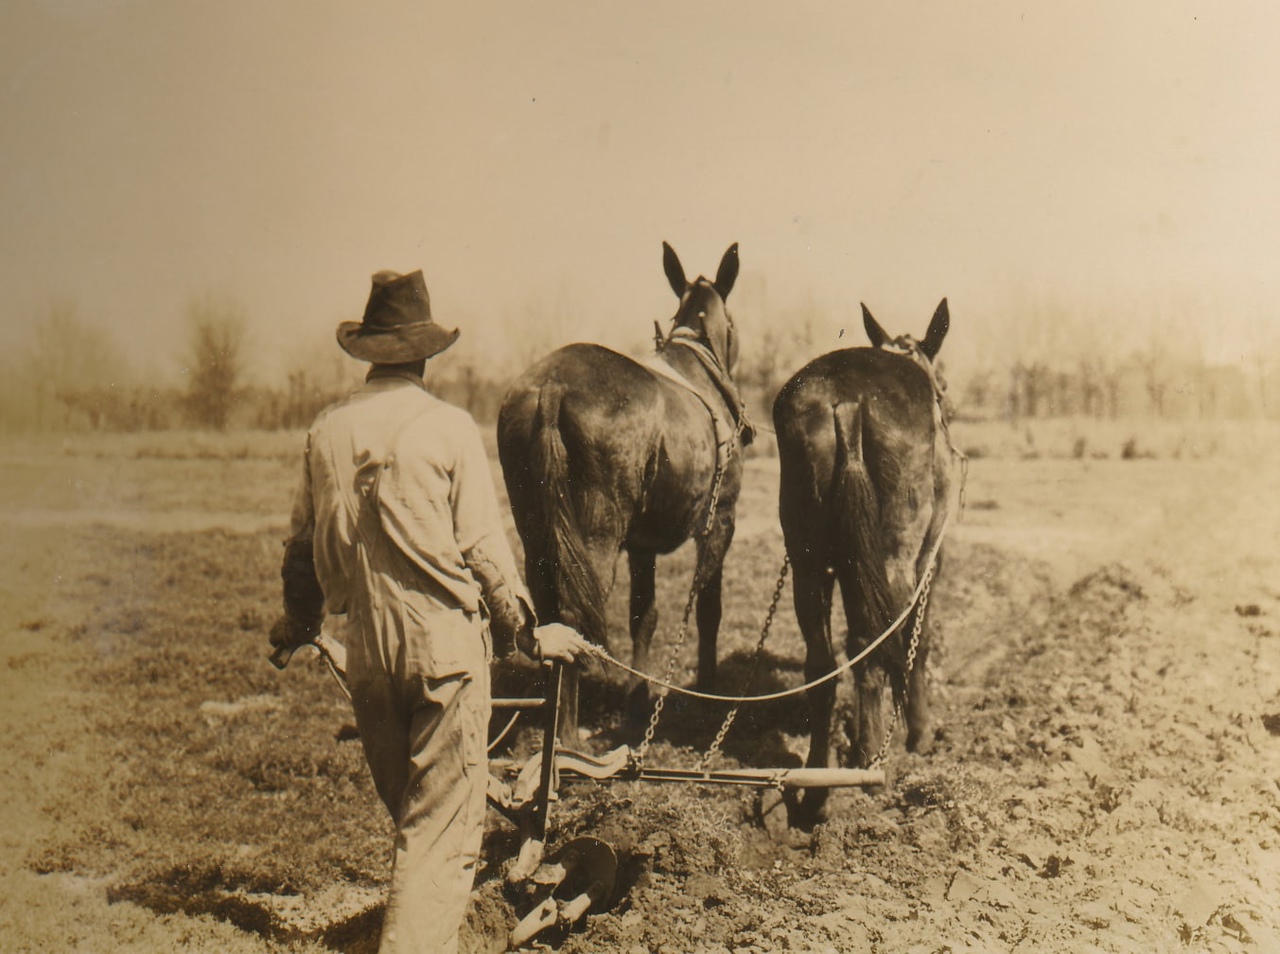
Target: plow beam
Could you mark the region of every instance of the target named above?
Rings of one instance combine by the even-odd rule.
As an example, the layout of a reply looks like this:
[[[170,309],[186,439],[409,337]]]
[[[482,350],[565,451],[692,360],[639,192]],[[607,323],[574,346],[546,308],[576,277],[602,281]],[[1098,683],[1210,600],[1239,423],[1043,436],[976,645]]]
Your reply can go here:
[[[764,769],[744,769],[716,771],[681,770],[675,769],[645,768],[624,778],[655,782],[674,782],[796,789],[885,786],[886,773],[881,769],[827,768]],[[565,771],[563,776],[566,780],[571,777],[570,771]]]
[[[885,786],[887,782],[883,769],[830,768],[746,768],[727,770],[670,769],[655,767],[635,768],[629,748],[623,746],[602,756],[594,756],[562,748],[556,750],[554,762],[555,775],[562,782],[589,780],[600,781],[624,781],[667,782],[795,789]],[[527,762],[515,786],[516,802],[531,799],[537,794],[546,759],[540,754]]]

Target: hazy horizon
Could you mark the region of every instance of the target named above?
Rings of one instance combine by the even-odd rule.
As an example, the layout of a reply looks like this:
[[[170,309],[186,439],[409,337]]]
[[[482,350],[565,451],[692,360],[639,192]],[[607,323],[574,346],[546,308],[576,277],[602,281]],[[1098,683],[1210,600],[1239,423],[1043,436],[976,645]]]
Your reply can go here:
[[[1274,249],[1280,246],[1279,10],[1259,2],[1222,7],[1191,3],[1024,5],[673,4],[397,5],[378,14],[340,3],[178,5],[142,0],[47,0],[9,4],[2,15],[4,142],[0,155],[4,253],[0,260],[0,321],[20,334],[60,303],[122,342],[137,364],[171,374],[183,347],[187,307],[208,292],[239,301],[249,316],[260,371],[282,367],[282,356],[325,352],[337,321],[360,315],[372,271],[424,269],[438,318],[483,347],[545,319],[547,347],[578,337],[626,347],[673,310],[661,269],[661,241],[671,241],[690,274],[711,273],[730,242],[742,243],[742,282],[729,304],[761,323],[813,307],[825,350],[864,300],[888,328],[921,331],[940,297],[952,302],[954,362],[999,349],[1026,307],[1030,324],[1064,313],[1108,347],[1161,330],[1224,363],[1276,343]]]

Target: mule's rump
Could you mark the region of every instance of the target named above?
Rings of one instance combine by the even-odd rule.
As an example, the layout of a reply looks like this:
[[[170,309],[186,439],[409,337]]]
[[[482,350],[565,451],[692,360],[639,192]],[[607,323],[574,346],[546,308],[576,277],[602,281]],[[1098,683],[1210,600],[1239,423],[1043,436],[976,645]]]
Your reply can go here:
[[[602,524],[614,529],[621,548],[638,548],[661,554],[671,552],[687,540],[696,516],[705,510],[714,475],[716,431],[704,403],[692,393],[628,356],[595,344],[572,344],[552,353],[520,376],[510,389],[499,420],[499,453],[517,518],[547,496],[547,490],[529,449],[551,428],[558,430],[568,456],[568,494],[582,505],[598,508],[597,512],[580,514],[583,526]],[[559,394],[554,419],[548,419],[547,393]]]

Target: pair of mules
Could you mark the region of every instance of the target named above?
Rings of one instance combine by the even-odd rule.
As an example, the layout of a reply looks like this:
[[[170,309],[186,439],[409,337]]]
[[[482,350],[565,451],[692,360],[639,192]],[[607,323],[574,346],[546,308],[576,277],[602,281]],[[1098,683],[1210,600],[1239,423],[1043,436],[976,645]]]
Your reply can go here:
[[[530,368],[512,386],[499,413],[498,442],[503,472],[525,555],[526,577],[540,618],[571,624],[592,641],[607,646],[604,608],[622,551],[628,556],[633,667],[648,672],[656,620],[655,558],[696,540],[697,687],[714,690],[724,559],[733,537],[743,466],[741,451],[754,434],[732,376],[739,342],[725,303],[740,270],[736,243],[725,252],[714,279],[688,280],[674,251],[664,243],[664,270],[679,303],[668,334],[658,337],[657,368],[597,345],[577,344],[559,349]],[[805,674],[812,680],[835,666],[830,617],[835,584],[839,582],[848,628],[846,652],[852,656],[883,631],[910,601],[946,517],[950,459],[931,366],[950,322],[944,298],[921,341],[890,339],[864,307],[864,323],[873,347],[833,351],[806,365],[783,386],[772,408],[781,466],[780,516],[794,575],[794,604],[807,647]],[[853,765],[868,766],[885,736],[882,697],[886,682],[906,714],[908,748],[922,749],[931,735],[924,671],[928,642],[925,620],[910,673],[904,636],[917,624],[913,614],[855,673],[856,699],[846,727]],[[829,765],[836,684],[829,682],[810,691],[811,737],[808,766]],[[576,690],[571,678],[562,729],[577,727]],[[815,792],[806,814],[815,814],[822,796]]]

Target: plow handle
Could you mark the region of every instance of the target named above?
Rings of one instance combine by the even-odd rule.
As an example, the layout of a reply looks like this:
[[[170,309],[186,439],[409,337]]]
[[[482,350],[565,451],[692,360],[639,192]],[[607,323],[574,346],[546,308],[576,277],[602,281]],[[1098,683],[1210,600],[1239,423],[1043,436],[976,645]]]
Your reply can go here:
[[[350,700],[351,692],[347,683],[346,650],[343,644],[322,631],[316,634],[309,644],[317,650],[325,665],[345,696]],[[271,664],[280,670],[284,670],[299,647],[279,646],[274,649],[268,657]]]
[[[269,655],[269,660],[274,667],[283,671],[289,663],[297,647],[279,646]]]
[[[269,660],[276,669],[283,671],[288,665],[293,655],[300,646],[279,645],[269,654]],[[271,626],[271,634],[274,638],[278,633],[286,634],[288,627],[286,617],[282,616]]]

